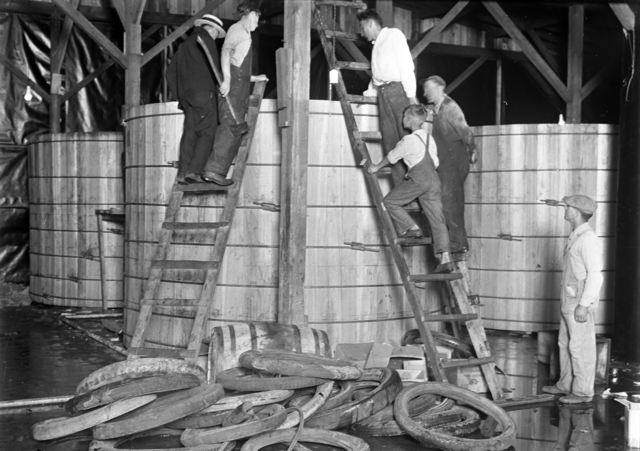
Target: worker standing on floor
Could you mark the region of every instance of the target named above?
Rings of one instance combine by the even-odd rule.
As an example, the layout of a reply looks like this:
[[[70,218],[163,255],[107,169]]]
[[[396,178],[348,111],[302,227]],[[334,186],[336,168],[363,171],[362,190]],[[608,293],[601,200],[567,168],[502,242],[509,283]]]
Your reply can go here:
[[[597,357],[596,353],[595,316],[599,301],[599,294],[603,279],[602,274],[602,255],[597,235],[589,225],[588,221],[596,210],[596,204],[590,197],[579,195],[564,197],[564,219],[571,224],[572,230],[564,250],[561,292],[561,315],[559,336],[560,362],[560,379],[555,385],[543,387],[543,392],[553,394],[563,394],[568,395],[560,398],[560,402],[572,404],[591,402],[594,392],[594,383]]]
[[[462,254],[458,260],[464,260],[464,255],[469,248],[465,226],[464,213],[465,204],[464,191],[464,185],[470,169],[470,165],[477,161],[474,138],[461,109],[455,101],[445,94],[446,83],[440,76],[431,76],[422,81],[424,94],[434,114],[433,125],[433,135],[437,146],[440,163],[438,171],[442,186],[442,202],[451,240],[452,252]]]
[[[237,12],[240,19],[228,29],[227,35],[221,51],[221,66],[223,78],[219,91],[220,95],[218,107],[220,112],[220,124],[216,132],[213,150],[205,166],[202,176],[205,181],[212,182],[223,186],[230,185],[234,182],[226,177],[243,139],[242,135],[232,133],[232,127],[236,125],[236,118],[239,122],[243,122],[248,109],[250,93],[250,82],[265,79],[264,76],[252,77],[252,54],[251,50],[252,42],[251,33],[257,28],[260,15],[259,4],[251,1],[242,3],[237,7]],[[235,120],[228,103],[231,103],[236,115]]]
[[[214,138],[218,124],[217,87],[212,70],[203,50],[197,41],[198,37],[203,40],[214,60],[218,64],[218,54],[215,39],[224,37],[225,33],[220,19],[213,15],[207,14],[195,21],[194,31],[178,49],[167,69],[166,78],[170,90],[177,99],[185,115],[180,147],[178,184],[202,182],[200,175],[211,152]]]
[[[363,95],[368,96],[377,96],[379,109],[379,125],[382,136],[382,143],[384,156],[391,151],[407,133],[403,126],[403,111],[411,104],[418,104],[416,93],[416,82],[413,59],[405,36],[401,30],[394,28],[383,27],[381,18],[376,11],[367,9],[357,13],[362,36],[373,43],[371,62],[372,77],[367,90]],[[401,183],[406,172],[406,167],[400,162],[392,166],[392,176],[395,187]]]
[[[405,136],[378,164],[372,164],[367,168],[368,173],[373,174],[389,164],[393,165],[402,159],[409,168],[404,180],[393,188],[384,198],[383,203],[394,222],[400,238],[418,238],[422,237],[422,232],[415,222],[403,207],[417,198],[429,222],[433,234],[434,252],[440,259],[440,263],[432,273],[442,273],[451,272],[453,268],[450,256],[450,245],[446,222],[442,209],[440,181],[436,172],[438,161],[436,146],[434,140],[422,127],[427,118],[428,113],[423,105],[410,105],[405,110],[403,116],[403,125],[413,133]]]

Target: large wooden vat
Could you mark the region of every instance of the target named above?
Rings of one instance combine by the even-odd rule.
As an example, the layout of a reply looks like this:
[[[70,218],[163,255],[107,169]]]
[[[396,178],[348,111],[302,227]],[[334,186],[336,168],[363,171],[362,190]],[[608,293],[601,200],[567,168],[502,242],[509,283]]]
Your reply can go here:
[[[617,156],[617,126],[589,124],[529,124],[479,127],[473,128],[478,144],[479,162],[473,167],[465,186],[466,204],[466,224],[471,246],[469,265],[472,284],[484,304],[481,312],[485,327],[505,330],[532,331],[558,328],[560,285],[564,244],[571,230],[563,215],[563,209],[545,205],[540,199],[562,199],[565,195],[580,194],[592,197],[598,203],[598,210],[590,222],[599,236],[604,258],[604,280],[596,322],[596,330],[601,333],[610,330],[612,324],[613,304],[615,211]],[[499,238],[500,234],[511,235],[520,241],[506,241]]]
[[[400,340],[406,330],[417,327],[388,247],[384,243],[380,224],[366,187],[361,168],[355,160],[348,141],[344,121],[338,102],[312,101],[310,107],[306,279],[306,313],[309,327],[327,331],[331,343]],[[280,139],[275,101],[264,100],[262,107],[215,296],[213,311],[208,322],[208,337],[212,327],[241,322],[276,320],[278,285],[279,213],[262,209],[253,202],[279,203]],[[178,145],[182,130],[183,115],[174,103],[141,106],[130,110],[127,120],[127,160],[125,168],[127,183],[126,213],[127,217],[125,278],[126,306],[125,336],[128,343],[134,327],[139,304],[176,170],[168,163],[178,159]],[[184,346],[190,328],[192,309],[164,309],[150,324],[148,337],[151,344],[170,346]],[[180,232],[169,258],[209,259],[211,238],[204,232]],[[222,208],[210,195],[185,196],[182,221],[215,221]],[[199,296],[200,280],[185,272],[165,276],[159,298],[193,298]],[[430,248],[416,247],[407,250],[409,264],[416,273],[425,272],[429,265],[433,266]],[[376,106],[363,106],[355,111],[361,130],[376,130],[378,126]],[[425,305],[429,311],[440,311],[439,288],[429,287],[424,291]],[[344,245],[346,241],[368,244],[380,252],[360,252]],[[374,148],[375,160],[381,157],[379,148]],[[389,190],[389,181],[383,181],[383,190]]]
[[[122,133],[112,132],[91,133],[48,134],[37,137],[29,145],[30,259],[30,295],[35,302],[54,305],[77,307],[102,308],[102,303],[97,220],[95,213],[96,209],[123,208],[124,202],[121,158],[124,146]],[[117,231],[111,230],[104,234],[106,289],[109,308],[122,308],[123,292],[123,239],[122,230]],[[112,229],[122,228],[114,223]]]

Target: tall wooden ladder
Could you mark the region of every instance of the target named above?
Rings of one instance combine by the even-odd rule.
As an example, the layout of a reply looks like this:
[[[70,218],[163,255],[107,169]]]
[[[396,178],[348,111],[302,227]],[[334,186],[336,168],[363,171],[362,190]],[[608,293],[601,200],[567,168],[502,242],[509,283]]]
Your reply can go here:
[[[157,245],[146,284],[132,340],[129,349],[128,360],[144,357],[167,357],[195,361],[198,356],[208,317],[210,313],[230,230],[237,204],[240,190],[265,88],[267,81],[257,81],[254,86],[253,92],[250,97],[247,120],[250,130],[243,137],[235,162],[233,174],[234,184],[225,187],[209,183],[181,185],[174,183]],[[197,307],[186,349],[173,349],[146,347],[146,340],[145,336],[155,308]],[[174,231],[191,229],[204,230],[216,230],[210,261],[184,260],[167,260]],[[199,299],[157,299],[163,271],[171,269],[205,270],[204,282]],[[192,222],[177,222],[184,194],[204,192],[217,193],[225,196],[224,205],[219,222],[204,223]]]
[[[484,328],[475,307],[469,300],[468,282],[463,273],[411,275],[402,251],[403,246],[428,245],[433,241],[429,238],[417,239],[403,239],[398,237],[392,220],[382,203],[383,197],[377,177],[381,174],[390,174],[389,170],[382,170],[375,174],[369,174],[366,169],[372,164],[366,141],[381,141],[381,132],[369,132],[359,131],[352,108],[352,104],[377,104],[377,98],[352,95],[347,93],[341,70],[370,70],[370,63],[336,61],[333,40],[356,40],[361,37],[357,34],[332,30],[327,26],[319,5],[350,7],[360,9],[367,6],[358,1],[317,0],[314,16],[321,42],[330,68],[338,70],[338,82],[334,85],[340,102],[350,141],[356,159],[363,168],[365,179],[382,222],[384,233],[389,243],[392,256],[400,274],[407,298],[417,322],[418,328],[424,344],[424,348],[434,377],[437,381],[447,381],[445,369],[468,366],[480,366],[494,401],[504,399],[503,390],[496,376],[494,360],[491,355]],[[465,322],[477,357],[469,359],[450,361],[443,361],[438,356],[436,344],[426,323],[448,321],[455,323]],[[427,314],[420,304],[416,284],[427,282],[444,282],[448,285],[450,314],[434,315]]]

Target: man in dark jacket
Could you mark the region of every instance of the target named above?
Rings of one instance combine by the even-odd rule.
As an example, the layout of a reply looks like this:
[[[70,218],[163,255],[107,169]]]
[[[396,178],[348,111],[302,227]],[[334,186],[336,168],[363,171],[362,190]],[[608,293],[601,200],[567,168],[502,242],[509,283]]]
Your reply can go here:
[[[195,21],[195,30],[179,47],[168,68],[166,76],[170,90],[178,99],[179,103],[185,114],[183,133],[180,144],[180,159],[178,175],[178,183],[200,183],[204,181],[200,175],[211,152],[218,123],[217,92],[218,87],[210,64],[201,46],[197,41],[198,36],[202,39],[209,50],[215,64],[219,65],[219,55],[214,39],[226,37],[220,18],[207,14]]]

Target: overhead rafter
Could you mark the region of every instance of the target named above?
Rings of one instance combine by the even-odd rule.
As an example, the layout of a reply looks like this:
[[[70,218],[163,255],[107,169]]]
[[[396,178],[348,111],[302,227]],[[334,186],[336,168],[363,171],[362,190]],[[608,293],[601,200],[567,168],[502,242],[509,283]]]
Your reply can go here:
[[[522,33],[505,12],[496,2],[486,2],[485,0],[484,5],[490,13],[518,45],[522,51],[549,82],[554,89],[558,92],[565,102],[570,100],[567,87],[560,79],[546,62],[533,47]]]
[[[51,73],[60,73],[66,52],[67,45],[70,37],[73,25],[73,21],[71,17],[67,15],[64,21],[57,47],[55,48],[51,57]],[[80,0],[70,0],[69,3],[72,8],[77,9]]]
[[[582,86],[581,93],[581,99],[584,100],[588,96],[610,75],[617,69],[619,69],[618,58],[617,56],[614,56],[586,83]]]
[[[628,4],[624,3],[609,3],[609,5],[620,22],[624,29],[630,31],[635,28],[635,15]]]
[[[550,52],[548,48],[545,44],[540,37],[538,33],[535,29],[530,29],[525,31],[540,54],[558,76],[562,76],[563,72],[558,61]]]
[[[87,19],[79,12],[75,9],[65,0],[50,0],[63,10],[66,14],[72,18],[76,25],[77,25],[84,31],[108,54],[116,60],[122,67],[127,68],[127,59],[121,50],[119,49],[109,40]]]
[[[126,21],[126,13],[124,0],[111,0],[112,5],[113,5],[116,10],[119,17],[122,25],[125,25]]]
[[[469,2],[468,0],[459,0],[454,6],[434,27],[430,29],[428,33],[411,49],[411,54],[413,59],[417,58],[420,54],[437,36],[448,25],[453,21],[460,11],[462,11]]]
[[[567,61],[568,65],[567,72],[567,86],[569,93],[570,99],[567,103],[567,123],[581,123],[582,103],[581,91],[582,87],[584,32],[584,5],[572,5],[569,9],[569,29],[568,52]]]
[[[445,93],[448,94],[454,90],[462,83],[480,67],[481,67],[486,60],[488,59],[484,58],[478,58],[464,71],[452,82],[448,84],[445,89]]]

